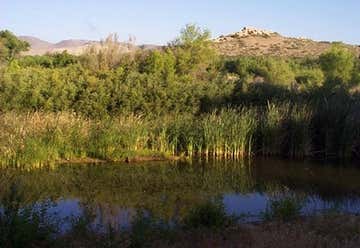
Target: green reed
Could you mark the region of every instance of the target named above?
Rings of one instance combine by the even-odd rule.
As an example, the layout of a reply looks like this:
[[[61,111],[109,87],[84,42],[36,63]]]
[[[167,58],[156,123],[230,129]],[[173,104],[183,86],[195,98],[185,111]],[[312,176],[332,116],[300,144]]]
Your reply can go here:
[[[255,155],[276,156],[284,156],[292,158],[318,157],[323,158],[350,158],[355,159],[360,156],[360,124],[358,104],[345,102],[341,100],[333,98],[316,104],[284,103],[268,103],[267,107],[252,107],[233,109],[226,108],[198,116],[189,115],[165,116],[152,119],[146,116],[128,115],[104,118],[100,120],[87,118],[71,113],[49,113],[37,112],[25,114],[12,112],[0,114],[0,164],[6,166],[40,166],[62,162],[92,159],[98,159],[106,161],[124,161],[135,157],[166,158],[171,156],[194,157],[204,157],[210,159],[241,159]]]

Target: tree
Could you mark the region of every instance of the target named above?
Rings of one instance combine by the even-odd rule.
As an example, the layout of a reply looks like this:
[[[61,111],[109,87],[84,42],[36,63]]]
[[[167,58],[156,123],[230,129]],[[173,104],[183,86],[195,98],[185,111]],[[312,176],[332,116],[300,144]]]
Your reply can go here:
[[[326,84],[332,86],[339,85],[348,86],[352,78],[355,64],[355,57],[353,53],[347,48],[340,44],[334,44],[329,51],[326,52],[319,57],[319,61],[326,78]]]
[[[175,58],[173,52],[169,49],[164,50],[166,51],[161,51],[155,50],[150,52],[146,57],[140,67],[141,70],[149,74],[154,74],[156,75],[163,80],[170,81],[174,80],[175,74]]]
[[[210,31],[206,29],[202,29],[192,24],[188,24],[182,29],[179,37],[169,44],[173,50],[176,58],[177,64],[177,72],[181,74],[191,74],[189,73],[201,74],[207,70],[209,66],[213,61],[215,57],[215,51],[211,45],[211,35]]]
[[[304,68],[306,69],[301,69],[297,74],[296,78],[296,82],[300,85],[300,88],[305,89],[313,89],[313,88],[322,86],[324,81],[324,74],[322,70],[318,68]]]
[[[0,60],[7,61],[9,61],[15,58],[20,52],[28,50],[30,46],[27,42],[19,40],[14,34],[7,30],[3,31],[0,31]]]
[[[269,83],[286,86],[291,86],[291,85],[295,80],[295,75],[289,63],[281,59],[277,59],[269,58],[265,60],[265,70],[264,74],[265,80]]]

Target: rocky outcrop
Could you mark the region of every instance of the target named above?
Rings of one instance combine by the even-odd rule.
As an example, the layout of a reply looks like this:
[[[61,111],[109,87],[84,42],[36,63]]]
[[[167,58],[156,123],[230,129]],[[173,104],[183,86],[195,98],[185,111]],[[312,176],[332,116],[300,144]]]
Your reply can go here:
[[[213,41],[218,42],[229,41],[231,40],[249,37],[252,36],[269,37],[279,35],[276,33],[271,31],[259,29],[251,27],[245,27],[239,32],[238,32],[225,36],[221,36]]]

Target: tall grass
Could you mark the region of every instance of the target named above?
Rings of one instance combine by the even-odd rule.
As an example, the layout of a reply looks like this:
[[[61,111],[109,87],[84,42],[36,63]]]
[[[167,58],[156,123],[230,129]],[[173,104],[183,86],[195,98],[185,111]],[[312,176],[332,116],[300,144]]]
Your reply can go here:
[[[321,98],[317,98],[317,100],[313,105],[315,114],[312,120],[313,135],[313,141],[314,151],[319,155],[326,158],[336,158],[359,159],[360,157],[359,135],[360,125],[360,105],[359,98],[355,97],[351,97],[346,93],[341,92],[333,95],[326,95]]]
[[[204,135],[202,148],[202,153],[206,156],[233,158],[237,158],[251,155],[253,138],[256,128],[256,118],[255,111],[246,109],[236,110],[227,109],[216,112],[206,116],[202,119],[203,135]]]
[[[288,102],[280,104],[268,103],[267,110],[259,112],[263,115],[258,118],[262,121],[261,122],[258,135],[261,154],[265,156],[284,156],[292,158],[303,158],[311,155],[312,147],[312,139],[311,141],[312,129],[311,124],[313,116],[313,112],[308,105],[301,105]]]
[[[258,154],[268,156],[284,156],[292,158],[318,157],[325,158],[329,157],[358,159],[360,155],[360,121],[359,104],[346,104],[334,98],[320,104],[297,104],[289,102],[280,104],[268,103],[267,107],[254,107],[216,110],[211,113],[198,116],[187,115],[159,117],[155,119],[142,116],[130,115],[107,118],[100,120],[90,119],[71,113],[48,113],[38,112],[25,114],[10,112],[0,114],[0,164],[7,166],[39,166],[60,161],[67,161],[92,158],[108,161],[123,161],[129,158],[142,156],[159,157],[180,156],[193,157],[197,156],[212,159],[240,159]]]
[[[52,163],[61,160],[68,160],[86,158],[95,158],[110,161],[120,161],[132,156],[160,156],[181,155],[191,157],[198,155],[232,158],[250,155],[255,122],[254,113],[250,110],[223,110],[200,117],[185,116],[175,117],[165,117],[155,121],[139,116],[132,115],[100,120],[90,120],[73,114],[65,113],[51,114],[38,112],[30,114],[5,113],[0,116],[0,124],[3,131],[0,137],[0,164],[17,166],[24,165],[39,166]]]
[[[86,156],[85,148],[87,132],[89,122],[74,115],[69,113],[53,114],[34,113],[30,114],[17,114],[11,113],[2,114],[0,118],[0,124],[2,131],[0,135],[0,159],[2,164],[9,165],[24,165],[28,164],[34,166],[38,166],[47,163],[52,163],[60,159],[70,159],[76,157],[82,157]]]

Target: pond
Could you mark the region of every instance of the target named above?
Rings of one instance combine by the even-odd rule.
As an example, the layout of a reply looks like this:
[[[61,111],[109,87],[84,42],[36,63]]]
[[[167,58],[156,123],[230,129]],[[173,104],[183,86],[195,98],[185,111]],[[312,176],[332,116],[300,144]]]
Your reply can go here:
[[[136,164],[60,165],[56,167],[30,170],[12,169],[0,169],[0,203],[2,212],[11,205],[23,209],[30,206],[34,209],[46,209],[46,215],[60,219],[63,232],[68,229],[74,219],[85,216],[92,226],[101,229],[110,225],[113,229],[129,228],[134,217],[140,211],[165,221],[173,223],[182,218],[193,208],[209,201],[221,202],[229,215],[242,216],[242,221],[259,221],[270,199],[290,194],[303,202],[302,213],[306,215],[324,211],[334,211],[360,213],[360,169],[350,166],[336,166],[329,164],[323,164],[272,159],[257,159],[251,162],[230,161],[148,162]]]

